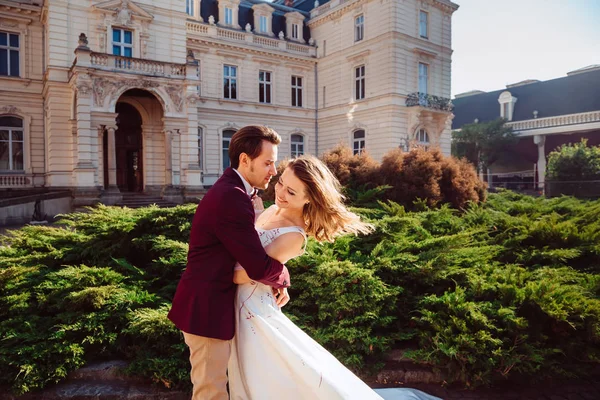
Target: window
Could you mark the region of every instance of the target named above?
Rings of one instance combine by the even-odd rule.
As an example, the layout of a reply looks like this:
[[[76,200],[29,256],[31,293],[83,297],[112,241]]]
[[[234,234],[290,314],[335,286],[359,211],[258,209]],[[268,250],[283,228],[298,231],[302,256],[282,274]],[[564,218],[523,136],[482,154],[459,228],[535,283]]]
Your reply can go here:
[[[298,76],[291,76],[291,95],[292,99],[291,104],[295,107],[302,107],[303,86],[302,82],[303,78]]]
[[[355,68],[355,98],[356,100],[360,100],[365,98],[365,65]]]
[[[290,154],[292,158],[296,158],[304,154],[304,136],[299,134],[292,134],[291,137],[291,152]]]
[[[326,55],[326,42],[327,44],[326,40],[323,40],[323,44],[322,55],[324,58]]]
[[[355,42],[361,41],[363,39],[364,35],[364,17],[365,16],[361,15],[355,18]]]
[[[500,105],[500,116],[505,119],[509,121],[513,119],[515,105],[518,99],[512,95],[510,91],[504,91],[499,95],[498,101]]]
[[[510,103],[503,103],[502,106],[502,113],[501,117],[508,119],[509,119],[509,117]]]
[[[261,16],[260,15],[259,20],[260,28],[259,26],[260,33],[268,33],[267,23],[268,21],[266,16]]]
[[[263,71],[259,71],[259,103],[271,103],[271,72]]]
[[[355,155],[359,155],[364,151],[366,142],[365,139],[365,131],[361,129],[362,130],[357,130],[353,132],[353,154]]]
[[[204,169],[203,163],[204,153],[203,155],[204,144],[203,133],[203,129],[202,127],[198,127],[197,135],[198,147],[198,165],[200,170]]]
[[[417,133],[416,140],[418,145],[423,146],[429,146],[430,142],[428,133],[423,129],[420,129]]]
[[[129,57],[133,57],[132,52],[133,32],[128,30],[117,28],[113,28],[113,39],[112,43],[113,47],[113,55]]]
[[[233,66],[225,65],[223,74],[224,78],[224,99],[237,99],[237,67]]]
[[[419,69],[418,85],[419,85],[418,91],[421,93],[426,94],[428,93],[428,70],[429,66],[428,65],[423,63],[419,63],[418,69]]]
[[[194,0],[186,0],[186,13],[191,16],[194,16]]]
[[[24,171],[24,141],[23,120],[16,117],[0,117],[0,171]]]
[[[295,40],[299,39],[299,25],[297,24],[292,24],[292,39],[296,39]]]
[[[20,77],[20,58],[19,53],[20,49],[19,42],[19,35],[17,34],[0,31],[0,76],[9,76]]]
[[[233,135],[237,131],[229,129],[228,130],[224,130],[222,134],[223,138],[222,139],[222,161],[223,171],[230,166],[230,162],[229,155],[228,151],[230,142]]]
[[[326,105],[326,86],[323,86],[323,107],[327,106]]]
[[[233,9],[231,8],[226,7],[225,10],[225,24],[230,25],[234,24],[233,23]]]
[[[419,14],[419,37],[427,39],[428,37],[428,13],[424,11],[421,10]]]

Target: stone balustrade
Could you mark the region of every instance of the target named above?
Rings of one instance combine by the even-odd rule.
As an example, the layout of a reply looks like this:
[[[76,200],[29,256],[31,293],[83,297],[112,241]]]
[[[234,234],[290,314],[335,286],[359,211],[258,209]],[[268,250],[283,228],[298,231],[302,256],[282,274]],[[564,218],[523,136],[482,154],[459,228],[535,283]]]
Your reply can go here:
[[[192,21],[187,21],[186,25],[188,34],[192,37],[197,36],[208,37],[265,49],[281,51],[287,53],[301,56],[316,57],[316,48],[313,46],[299,43],[295,43],[284,40],[257,35],[251,32],[224,28],[214,25]]]
[[[538,118],[522,121],[509,122],[506,124],[514,129],[512,130],[519,132],[527,130],[546,128],[563,126],[581,124],[596,122],[600,122],[600,111],[591,112],[542,118]]]

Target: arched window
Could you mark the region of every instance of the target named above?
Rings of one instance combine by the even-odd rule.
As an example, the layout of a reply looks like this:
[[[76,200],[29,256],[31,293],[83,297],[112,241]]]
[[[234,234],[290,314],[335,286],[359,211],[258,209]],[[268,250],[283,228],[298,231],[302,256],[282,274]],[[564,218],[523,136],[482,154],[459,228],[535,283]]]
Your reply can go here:
[[[222,161],[223,171],[230,166],[229,152],[228,151],[232,136],[235,134],[236,130],[231,129],[227,129],[222,132]]]
[[[21,118],[10,116],[0,117],[0,171],[24,171],[24,138],[23,121]]]
[[[425,129],[420,129],[417,133],[416,138],[417,144],[421,146],[425,146],[426,147],[430,145],[429,135],[428,134]]]
[[[304,136],[299,134],[292,134],[291,137],[291,150],[290,154],[292,158],[296,158],[304,154]]]
[[[353,154],[356,155],[360,155],[364,150],[366,145],[365,130],[360,129],[353,132]]]

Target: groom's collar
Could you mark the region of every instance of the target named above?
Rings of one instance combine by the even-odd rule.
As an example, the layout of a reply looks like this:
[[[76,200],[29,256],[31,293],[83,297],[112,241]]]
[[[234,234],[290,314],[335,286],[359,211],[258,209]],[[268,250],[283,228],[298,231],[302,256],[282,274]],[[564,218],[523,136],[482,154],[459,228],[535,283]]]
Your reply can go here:
[[[250,196],[252,196],[253,195],[255,191],[253,187],[251,186],[237,169],[232,168],[238,175],[241,179],[243,183],[246,193]]]

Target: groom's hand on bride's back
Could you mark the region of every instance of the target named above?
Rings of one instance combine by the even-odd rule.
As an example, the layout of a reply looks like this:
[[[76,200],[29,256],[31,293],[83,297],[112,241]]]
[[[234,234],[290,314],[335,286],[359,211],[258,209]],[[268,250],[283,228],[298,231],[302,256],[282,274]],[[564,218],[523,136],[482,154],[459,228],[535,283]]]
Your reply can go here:
[[[279,289],[273,288],[273,293],[276,299],[277,304],[280,308],[284,306],[289,302],[290,298],[289,294],[288,293],[287,288],[281,288]]]

